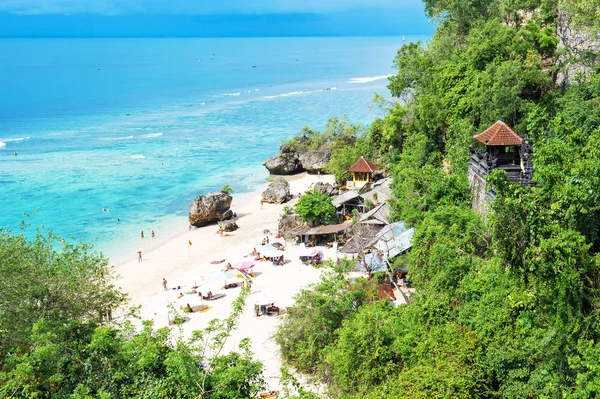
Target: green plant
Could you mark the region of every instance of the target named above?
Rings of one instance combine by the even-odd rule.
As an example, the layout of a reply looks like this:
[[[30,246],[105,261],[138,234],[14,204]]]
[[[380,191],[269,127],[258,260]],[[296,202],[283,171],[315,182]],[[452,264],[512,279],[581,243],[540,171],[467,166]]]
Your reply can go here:
[[[295,212],[305,221],[313,222],[314,224],[329,223],[336,220],[336,209],[332,203],[332,198],[316,190],[310,190],[305,192],[294,207]]]
[[[234,190],[227,184],[223,186],[220,191],[225,194],[230,195],[234,193]]]

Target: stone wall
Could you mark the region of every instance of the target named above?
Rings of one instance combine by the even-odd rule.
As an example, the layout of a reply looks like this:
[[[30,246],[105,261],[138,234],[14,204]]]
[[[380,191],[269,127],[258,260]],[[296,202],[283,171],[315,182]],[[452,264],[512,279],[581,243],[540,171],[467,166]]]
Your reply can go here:
[[[476,169],[474,163],[471,163],[469,167],[468,174],[467,176],[469,181],[472,200],[472,209],[482,217],[485,217],[489,211],[489,201],[495,197],[492,191],[487,188],[489,184],[481,174]]]

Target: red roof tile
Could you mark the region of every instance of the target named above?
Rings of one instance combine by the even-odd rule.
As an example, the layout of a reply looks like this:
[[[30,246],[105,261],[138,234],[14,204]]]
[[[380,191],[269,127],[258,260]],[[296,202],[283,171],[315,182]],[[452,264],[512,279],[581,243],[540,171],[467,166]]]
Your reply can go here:
[[[502,121],[499,120],[483,132],[473,136],[477,140],[485,145],[494,146],[517,145],[521,145],[523,139],[518,135],[507,125]]]
[[[372,173],[378,169],[378,167],[374,164],[369,161],[362,156],[346,171],[351,172],[353,172]]]

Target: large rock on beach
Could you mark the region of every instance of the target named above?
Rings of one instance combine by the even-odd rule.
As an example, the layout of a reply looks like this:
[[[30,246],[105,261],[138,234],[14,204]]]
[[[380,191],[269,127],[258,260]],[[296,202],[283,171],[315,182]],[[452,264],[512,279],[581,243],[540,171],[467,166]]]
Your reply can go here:
[[[229,232],[234,231],[238,229],[238,226],[235,220],[226,220],[224,221],[219,221],[218,223],[219,229],[223,231],[224,232]]]
[[[280,177],[271,182],[267,188],[262,194],[262,201],[267,203],[271,203],[280,204],[286,201],[291,198],[289,184],[285,179]]]
[[[189,217],[189,221],[191,225],[198,227],[204,226],[216,222],[230,219],[232,217],[233,213],[230,208],[232,203],[232,197],[225,193],[221,192],[212,192],[205,195],[197,196],[190,205]]]
[[[280,153],[269,158],[264,164],[271,174],[280,175],[288,175],[301,172],[302,171],[302,167],[299,161],[297,153]]]
[[[339,194],[339,189],[337,185],[333,185],[329,183],[317,182],[313,185],[313,189],[322,193],[328,196],[335,196]]]
[[[326,165],[329,161],[331,157],[331,151],[327,149],[323,150],[311,151],[299,154],[299,161],[303,169],[310,173],[316,173],[323,172]]]
[[[300,215],[294,214],[289,214],[291,215],[286,215],[282,217],[279,221],[278,228],[278,233],[284,236],[286,236],[289,231],[299,227],[306,227],[307,223],[301,219]]]

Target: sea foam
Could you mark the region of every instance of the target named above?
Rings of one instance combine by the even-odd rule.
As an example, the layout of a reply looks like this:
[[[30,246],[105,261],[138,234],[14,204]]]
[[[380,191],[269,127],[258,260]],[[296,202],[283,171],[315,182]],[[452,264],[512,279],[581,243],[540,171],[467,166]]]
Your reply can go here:
[[[152,133],[140,136],[142,138],[151,138],[160,137],[164,134],[161,132],[157,133]]]
[[[382,76],[366,77],[351,78],[347,81],[350,83],[357,83],[361,84],[373,82],[379,80],[385,79],[390,77],[394,75],[380,75]]]
[[[102,140],[112,141],[116,141],[123,140],[133,139],[135,137],[132,135],[128,136],[120,137],[112,137],[102,138]]]
[[[30,137],[28,135],[27,137],[15,138],[2,139],[2,143],[3,141],[6,146],[6,143],[11,142],[16,142],[30,139]],[[1,145],[0,145],[1,148],[3,146]]]
[[[146,157],[144,155],[140,154],[135,154],[137,155],[132,155],[131,158],[134,159],[145,159]]]
[[[2,148],[6,146],[6,143],[1,141],[0,142],[0,148]]]

